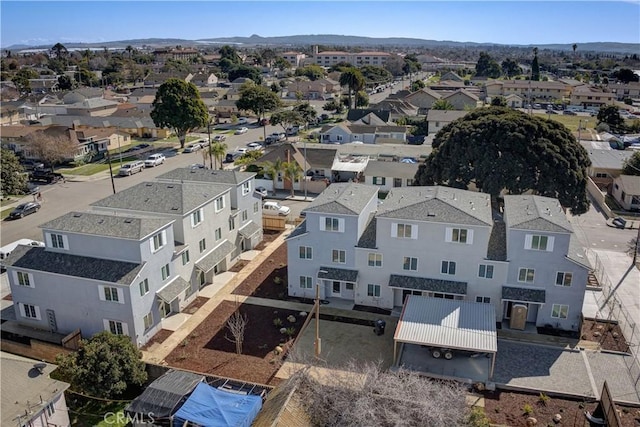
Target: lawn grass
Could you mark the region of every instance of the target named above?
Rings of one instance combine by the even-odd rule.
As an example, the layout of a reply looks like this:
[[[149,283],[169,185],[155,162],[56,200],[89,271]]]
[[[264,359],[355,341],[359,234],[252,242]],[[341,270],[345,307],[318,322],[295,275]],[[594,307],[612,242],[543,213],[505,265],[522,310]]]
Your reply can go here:
[[[97,173],[103,172],[109,169],[109,165],[105,162],[106,163],[94,163],[88,164],[74,168],[69,168],[61,169],[57,170],[64,175],[70,175],[89,176],[93,175]],[[116,175],[120,168],[120,160],[112,160],[111,165],[112,163],[113,174]],[[123,165],[127,160],[123,159]]]
[[[124,415],[124,409],[130,402],[114,401],[106,401],[84,397],[69,393],[67,393],[67,400],[71,425],[79,427],[90,427],[94,426],[107,427],[124,427],[128,425],[127,419]]]
[[[576,133],[581,122],[581,124],[583,129],[595,129],[598,120],[594,117],[573,116],[560,114],[555,115],[550,115],[550,119],[561,123],[566,126],[569,130]],[[545,118],[549,118],[549,115],[544,115]]]
[[[10,208],[2,209],[4,210],[0,211],[0,220],[3,220],[8,217],[10,213],[13,209],[11,206]]]
[[[157,142],[155,143],[178,143],[179,141],[178,137],[176,136],[171,136],[171,137],[155,141]],[[199,137],[193,136],[188,135],[185,140],[185,144],[187,144],[196,140],[197,140],[201,139]]]

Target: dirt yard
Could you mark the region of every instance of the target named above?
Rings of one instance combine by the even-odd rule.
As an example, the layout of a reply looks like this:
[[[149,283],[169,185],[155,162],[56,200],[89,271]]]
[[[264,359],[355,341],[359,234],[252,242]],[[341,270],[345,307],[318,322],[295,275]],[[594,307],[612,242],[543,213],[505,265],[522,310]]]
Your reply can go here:
[[[629,352],[629,347],[618,324],[607,322],[584,319],[581,332],[581,339],[591,341],[598,342],[602,349],[606,350],[624,352]]]
[[[234,291],[234,294],[281,300],[286,299],[288,294],[287,285],[287,248],[285,243],[278,247],[266,261],[252,272]]]

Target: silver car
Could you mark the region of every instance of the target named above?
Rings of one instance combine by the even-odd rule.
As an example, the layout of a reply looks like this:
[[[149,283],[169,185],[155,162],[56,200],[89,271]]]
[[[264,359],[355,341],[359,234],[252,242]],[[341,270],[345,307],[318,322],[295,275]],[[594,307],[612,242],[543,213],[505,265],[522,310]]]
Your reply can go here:
[[[133,161],[135,162],[128,163],[123,165],[120,169],[118,175],[121,176],[129,176],[135,173],[141,172],[144,169],[145,165],[143,161]]]

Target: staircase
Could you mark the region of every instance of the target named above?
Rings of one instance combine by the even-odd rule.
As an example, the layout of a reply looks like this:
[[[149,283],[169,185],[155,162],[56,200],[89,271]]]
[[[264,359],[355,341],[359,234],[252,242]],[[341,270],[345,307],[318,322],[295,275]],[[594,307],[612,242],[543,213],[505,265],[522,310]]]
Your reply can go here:
[[[602,289],[596,276],[594,272],[590,271],[588,274],[587,285],[587,290],[599,291],[602,290]]]

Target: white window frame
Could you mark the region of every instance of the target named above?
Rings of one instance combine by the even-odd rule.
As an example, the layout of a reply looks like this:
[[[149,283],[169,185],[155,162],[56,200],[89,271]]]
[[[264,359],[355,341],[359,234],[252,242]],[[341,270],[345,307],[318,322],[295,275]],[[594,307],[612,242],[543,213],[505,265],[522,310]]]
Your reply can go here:
[[[531,268],[519,268],[517,281],[521,283],[530,283],[530,284],[535,282],[535,269]],[[524,280],[520,280],[523,273],[524,270]],[[528,280],[529,276],[531,276],[531,280]]]
[[[378,284],[368,284],[367,287],[367,296],[375,299],[379,299],[381,294],[381,286]]]
[[[254,213],[258,213],[259,211],[259,202],[255,202],[253,205],[253,211]]]
[[[473,234],[474,234],[472,229],[461,228],[447,227],[445,231],[445,241],[449,243],[457,243],[471,245],[473,242]]]
[[[476,303],[487,303],[487,304],[491,303],[491,299],[490,297],[482,296],[476,296]]]
[[[301,289],[312,289],[313,287],[313,277],[307,276],[299,276],[299,285]]]
[[[41,317],[39,306],[34,305],[32,304],[18,303],[20,314],[24,318],[32,320],[42,320]]]
[[[190,261],[190,256],[189,251],[187,248],[181,255],[182,264],[183,266],[188,264]]]
[[[166,230],[164,230],[154,235],[150,240],[151,253],[155,253],[162,249],[167,243]]]
[[[234,230],[236,226],[235,223],[235,217],[231,216],[230,215],[228,222],[229,227],[229,231],[230,231]]]
[[[216,198],[214,202],[214,204],[215,212],[219,212],[224,209],[225,205],[224,198],[225,197],[221,196],[217,198]]]
[[[494,271],[494,265],[488,264],[479,264],[478,273],[478,277],[481,278],[489,279],[493,279]]]
[[[455,275],[456,273],[456,268],[457,266],[455,261],[454,261],[445,260],[441,261],[441,268],[440,273],[446,275]]]
[[[313,259],[312,254],[313,252],[312,247],[308,246],[299,246],[299,259],[302,259],[309,260]]]
[[[373,185],[381,185],[381,186],[386,184],[386,177],[373,176]]]
[[[336,249],[332,249],[332,263],[345,264],[346,262],[346,251],[344,250]]]
[[[221,227],[219,227],[214,231],[215,239],[216,241],[221,240],[222,236],[222,231]]]
[[[203,222],[204,218],[204,210],[205,209],[201,208],[192,213],[191,216],[191,225],[193,229]]]
[[[572,286],[573,274],[572,272],[560,272],[560,271],[556,273],[555,285],[561,287],[568,287]]]
[[[153,325],[153,314],[150,310],[150,312],[146,314],[143,318],[144,331],[146,331],[152,327]]]
[[[418,259],[417,257],[413,257],[405,256],[403,259],[402,269],[405,271],[417,271],[418,269]]]
[[[139,283],[139,288],[140,296],[142,296],[146,295],[149,291],[149,287],[148,278],[146,278],[140,282]]]
[[[65,250],[69,250],[68,239],[66,235],[57,233],[47,233],[47,242],[51,248]]]
[[[344,219],[335,217],[320,217],[320,230],[330,232],[344,232]]]
[[[120,293],[118,288],[117,287],[109,286],[105,286],[103,287],[104,299],[105,301],[112,302],[121,303]]]
[[[525,249],[529,250],[542,251],[552,252],[554,247],[554,236],[543,235],[539,235],[527,234],[525,237]],[[542,243],[544,238],[544,246]]]
[[[128,326],[126,323],[119,320],[109,319],[103,319],[103,325],[105,331],[110,332],[116,335],[120,335],[129,336]]]
[[[198,243],[199,243],[199,249],[200,253],[203,253],[206,249],[206,238],[202,238]]]
[[[418,227],[416,224],[398,223],[392,223],[391,237],[403,239],[417,239],[418,235]]]
[[[242,211],[241,217],[243,222],[248,220],[248,213],[246,209]]]
[[[382,268],[383,264],[383,254],[381,253],[369,252],[367,258],[367,262],[369,267],[380,268]]]
[[[250,193],[251,191],[251,184],[248,180],[247,182],[243,183],[242,186],[242,195],[244,196]]]
[[[35,285],[33,275],[30,273],[25,272],[21,271],[18,271],[14,272],[14,277],[17,284],[22,287],[26,287],[35,288]],[[25,281],[26,278],[26,283]]]
[[[565,304],[553,304],[552,307],[551,314],[551,318],[562,319],[566,319],[568,318],[569,310],[569,305]]]
[[[161,267],[161,277],[163,281],[167,280],[170,276],[171,275],[170,271],[170,267],[168,263]]]

